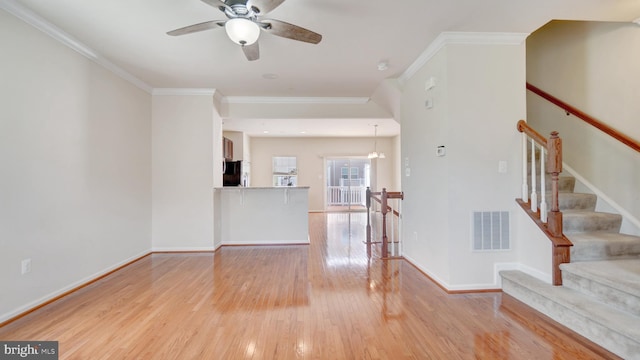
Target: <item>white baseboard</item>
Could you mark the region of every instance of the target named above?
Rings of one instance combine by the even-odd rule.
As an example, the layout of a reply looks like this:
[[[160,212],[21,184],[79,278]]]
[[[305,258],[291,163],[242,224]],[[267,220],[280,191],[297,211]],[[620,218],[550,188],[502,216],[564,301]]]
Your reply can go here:
[[[433,273],[427,269],[420,265],[415,260],[410,257],[403,255],[404,259],[411,263],[414,266],[431,278],[435,282],[441,287],[448,291],[452,292],[465,291],[477,291],[498,289],[497,284],[471,284],[453,285],[449,284]]]
[[[220,247],[220,245],[217,247],[210,246],[206,247],[156,247],[152,248],[152,252],[212,252],[216,250],[216,249]]]
[[[310,242],[309,238],[305,239],[295,240],[274,240],[256,241],[250,240],[252,241],[241,241],[227,242],[223,241],[222,244],[224,246],[243,245],[254,245],[258,246],[263,245],[284,245],[305,244],[309,244]]]
[[[455,292],[462,291],[475,291],[499,289],[502,289],[501,279],[498,273],[503,270],[519,270],[545,282],[551,284],[551,275],[525,265],[518,263],[498,263],[494,264],[494,283],[463,284],[459,285],[453,285],[449,284],[422,266],[419,265],[415,260],[410,257],[403,255],[406,260],[421,271],[429,276],[436,283],[447,291]]]
[[[494,266],[494,280],[499,288],[502,288],[502,282],[500,277],[499,272],[505,270],[517,270],[523,272],[536,278],[546,283],[551,284],[552,282],[552,275],[539,270],[520,263],[495,263]]]
[[[92,282],[93,281],[127,264],[137,260],[150,254],[152,250],[146,250],[140,253],[115,264],[75,282],[68,285],[58,290],[48,294],[40,298],[4,314],[0,315],[0,323],[21,315],[30,311],[70,291]]]

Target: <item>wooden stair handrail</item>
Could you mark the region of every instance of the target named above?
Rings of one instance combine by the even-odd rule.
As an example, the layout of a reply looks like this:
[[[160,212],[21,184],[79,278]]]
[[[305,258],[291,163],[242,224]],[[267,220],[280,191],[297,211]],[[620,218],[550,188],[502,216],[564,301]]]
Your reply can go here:
[[[538,95],[548,101],[561,108],[567,112],[567,114],[571,114],[600,130],[617,140],[623,143],[637,152],[640,152],[640,142],[620,132],[596,119],[573,106],[538,88],[530,83],[526,83],[526,89]]]
[[[382,200],[373,195],[380,195],[383,193],[379,192],[371,192],[371,199],[375,200],[378,203],[382,205]],[[392,196],[387,196],[387,198],[398,198],[403,199],[403,193],[401,192],[397,192],[391,193],[393,192],[389,192],[386,194],[395,194]],[[387,205],[387,211],[392,211],[393,215],[400,217],[400,213],[392,208],[391,206]]]
[[[536,211],[532,210],[531,202],[526,202],[521,199],[516,199],[517,203],[521,206],[546,235],[552,243],[552,281],[554,285],[562,285],[562,276],[560,268],[560,264],[570,262],[570,247],[574,245],[563,235],[563,215],[559,208],[559,175],[562,171],[562,142],[557,131],[552,131],[548,140],[541,135],[527,124],[524,120],[519,120],[517,124],[518,131],[525,134],[541,145],[546,149],[548,158],[546,172],[551,175],[551,208],[548,213],[546,224],[541,218],[540,208]]]
[[[518,121],[517,126],[517,130],[526,134],[531,138],[535,140],[538,143],[546,147],[547,145],[547,139],[535,130],[528,125],[527,122],[522,119]]]
[[[371,244],[371,234],[370,215],[371,199],[372,199],[381,204],[382,224],[382,259],[388,259],[388,240],[386,228],[386,216],[389,211],[394,215],[400,217],[400,213],[387,204],[387,200],[391,198],[404,200],[404,196],[403,192],[387,192],[385,187],[381,192],[372,192],[368,186],[366,192],[367,220],[367,244]],[[380,200],[375,196],[380,194]]]

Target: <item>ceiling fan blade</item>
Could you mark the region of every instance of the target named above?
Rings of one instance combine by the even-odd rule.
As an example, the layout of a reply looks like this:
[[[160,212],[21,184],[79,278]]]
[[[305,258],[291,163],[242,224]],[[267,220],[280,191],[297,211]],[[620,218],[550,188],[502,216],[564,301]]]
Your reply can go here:
[[[253,9],[257,13],[262,15],[267,13],[271,11],[277,7],[285,1],[283,0],[248,0],[246,4],[248,9]]]
[[[222,10],[220,11],[224,11],[225,8],[228,8],[228,5],[224,2],[221,0],[200,0],[203,2],[213,7]]]
[[[167,32],[168,35],[175,36],[183,35],[201,31],[218,28],[219,27],[224,27],[225,21],[219,20],[214,20],[192,25],[177,29]]]
[[[315,44],[319,43],[322,39],[322,35],[296,25],[277,20],[269,19],[261,19],[260,23],[265,31],[277,36],[305,42]]]
[[[254,44],[242,46],[242,49],[247,59],[247,60],[251,61],[258,60],[259,58],[259,47],[258,42],[252,43]]]

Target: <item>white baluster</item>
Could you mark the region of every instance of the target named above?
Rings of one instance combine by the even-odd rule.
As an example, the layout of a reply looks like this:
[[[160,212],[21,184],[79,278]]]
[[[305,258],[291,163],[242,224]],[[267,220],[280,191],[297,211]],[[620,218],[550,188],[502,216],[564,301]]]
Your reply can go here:
[[[538,199],[536,189],[537,184],[536,183],[536,170],[535,151],[536,147],[535,140],[531,139],[531,182],[532,191],[531,192],[531,210],[536,212],[538,208],[537,203],[538,205]]]
[[[527,135],[522,131],[522,198],[523,203],[528,201],[528,190],[527,167]]]
[[[402,257],[402,199],[401,199],[399,200],[398,201],[398,214],[399,212],[398,219],[398,232],[399,236],[398,241],[398,255]]]
[[[389,213],[391,216],[390,221],[391,219],[391,235],[392,257],[395,256],[395,243],[394,245],[395,239],[395,219],[394,215],[393,208],[392,208]]]
[[[541,172],[541,176],[540,180],[541,186],[541,192],[540,213],[540,217],[542,222],[547,223],[547,213],[546,190],[546,183],[545,185],[546,178],[545,173],[546,175],[545,162],[545,150],[544,146],[540,145],[541,157],[541,162],[540,166]]]

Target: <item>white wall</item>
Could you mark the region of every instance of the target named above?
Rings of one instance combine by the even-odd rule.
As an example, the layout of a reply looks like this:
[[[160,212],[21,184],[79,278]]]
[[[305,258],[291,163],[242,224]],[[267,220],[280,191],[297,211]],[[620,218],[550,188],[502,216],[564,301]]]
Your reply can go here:
[[[417,72],[405,84],[402,105],[402,152],[403,172],[410,167],[410,176],[403,177],[402,184],[405,193],[403,238],[405,242],[405,256],[448,289],[460,290],[495,287],[495,269],[496,264],[518,262],[518,244],[521,239],[512,237],[512,249],[507,251],[472,252],[471,219],[473,211],[509,211],[511,215],[512,235],[517,234],[518,218],[513,212],[520,211],[514,200],[519,195],[521,166],[518,162],[520,140],[515,123],[525,115],[525,45],[485,45],[475,41],[471,44],[445,45]],[[435,77],[436,87],[425,92],[425,84],[430,77]],[[498,161],[507,161],[508,173],[498,173]],[[436,149],[440,144],[446,147],[446,156],[436,157]],[[430,110],[424,106],[427,99],[431,99],[434,105]]]
[[[0,96],[2,103],[0,110],[0,263],[0,322],[18,314],[111,269],[149,252],[151,247],[151,141],[151,96],[32,27],[0,10]],[[30,273],[21,276],[21,261],[28,258],[32,260]]]
[[[220,229],[224,245],[258,245],[281,244],[309,244],[308,197],[308,189],[303,187],[288,188],[224,187],[216,190],[216,195],[220,198],[221,206],[224,210],[220,215],[220,221],[214,224]]]
[[[354,103],[344,103],[328,101],[323,103],[314,102],[308,103],[296,101],[290,102],[286,102],[286,98],[281,102],[251,102],[251,97],[246,101],[234,102],[234,98],[230,98],[221,109],[221,114],[227,120],[232,123],[234,119],[262,119],[266,120],[271,119],[277,120],[284,119],[370,119],[373,124],[379,118],[387,119],[392,116],[387,110],[373,101],[367,101],[361,102],[356,99]]]
[[[640,66],[640,27],[630,23],[610,23],[554,21],[532,34],[527,41],[527,80],[533,84],[640,142],[640,103],[638,99],[640,95]],[[581,176],[612,200],[620,211],[627,213],[626,220],[632,217],[637,224],[640,217],[640,155],[596,129],[572,116],[567,117],[562,110],[542,100],[536,95],[528,94],[528,122],[542,133],[547,134],[553,130],[558,130],[563,140],[563,160]]]
[[[250,136],[243,132],[243,176],[245,183],[246,181],[246,186],[251,186],[251,140]]]
[[[213,127],[212,141],[213,165],[212,172],[214,189],[223,186],[222,163],[224,161],[223,156],[223,140],[222,117],[220,116],[220,112],[223,107],[223,97],[221,93],[215,90],[213,98]],[[213,193],[213,220],[214,226],[213,231],[214,248],[216,249],[222,245],[222,233],[220,227],[215,225],[221,221],[221,209],[222,205],[219,193],[214,190]]]
[[[205,95],[157,95],[153,97],[152,165],[152,238],[154,250],[214,250],[214,231],[213,227],[214,205],[214,130],[217,129],[217,138],[221,139],[220,126],[214,126],[214,121],[221,121],[214,108],[213,96]],[[217,156],[216,167],[221,170],[221,148]]]
[[[251,144],[252,174],[251,181],[251,186],[272,186],[272,156],[297,156],[299,186],[310,186],[309,193],[309,210],[314,211],[324,211],[325,158],[344,156],[364,157],[373,150],[374,138],[291,138],[251,137]],[[378,151],[385,152],[387,159],[378,160],[377,183],[378,191],[384,187],[391,191],[398,191],[394,187],[394,165],[397,155],[393,150],[393,138],[378,137],[377,142]]]
[[[399,136],[394,137],[392,145],[393,147],[393,152],[395,155],[393,159],[393,168],[392,172],[394,176],[392,185],[393,186],[389,187],[395,191],[400,191],[402,188],[402,177],[404,176],[403,172],[404,168],[402,164],[404,160],[400,157],[401,151],[401,145],[402,143],[400,134]]]

